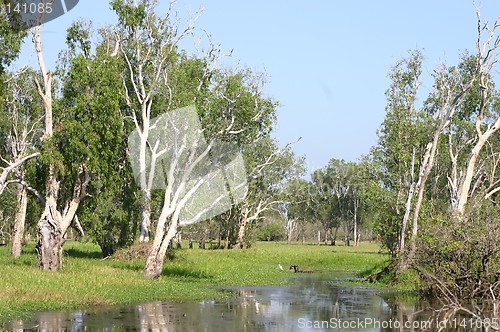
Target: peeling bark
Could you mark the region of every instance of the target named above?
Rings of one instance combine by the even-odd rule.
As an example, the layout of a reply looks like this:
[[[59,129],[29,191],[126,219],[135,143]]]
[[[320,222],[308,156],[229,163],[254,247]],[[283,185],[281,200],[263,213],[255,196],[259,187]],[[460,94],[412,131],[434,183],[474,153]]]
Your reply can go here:
[[[244,238],[247,226],[249,221],[248,218],[248,209],[245,205],[244,210],[243,214],[242,212],[242,217],[239,224],[237,238],[234,247],[234,249],[240,249],[244,247]]]
[[[18,206],[16,214],[15,219],[12,236],[12,244],[11,253],[14,258],[20,257],[22,248],[22,243],[24,235],[25,225],[26,212],[27,208],[27,189],[23,185],[19,184],[17,186],[18,191],[17,198]]]
[[[84,165],[80,165],[77,172],[76,181],[73,188],[73,195],[69,200],[65,202],[62,212],[58,209],[58,200],[60,184],[55,175],[54,169],[54,165],[50,164],[48,168],[48,174],[45,183],[45,206],[44,211],[37,225],[37,243],[36,247],[37,257],[37,266],[44,270],[54,271],[62,268],[63,256],[63,247],[67,231],[74,219],[77,210],[81,201],[86,195],[86,189],[90,181],[90,175],[87,169]],[[52,88],[53,74],[47,70],[44,58],[41,37],[41,24],[35,25],[33,38],[36,53],[43,81],[41,84],[36,76],[34,77],[38,92],[42,100],[45,112],[45,131],[42,138],[45,142],[53,136]]]

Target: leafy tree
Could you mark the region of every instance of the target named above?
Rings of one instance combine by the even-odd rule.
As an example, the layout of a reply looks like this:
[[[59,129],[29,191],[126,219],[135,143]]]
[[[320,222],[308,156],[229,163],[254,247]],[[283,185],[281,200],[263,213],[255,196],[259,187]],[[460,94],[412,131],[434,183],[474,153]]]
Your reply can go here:
[[[274,222],[266,224],[259,228],[257,236],[259,241],[280,241],[284,240],[286,236],[284,226],[279,223]]]
[[[4,5],[5,0],[1,0],[0,3],[0,75],[5,74],[7,68],[17,57],[19,53],[23,40],[27,35],[27,31],[18,31],[12,27],[12,21],[6,11],[6,7]]]
[[[68,42],[69,50],[67,56],[68,61],[62,89],[61,112],[56,116],[61,128],[55,135],[56,146],[64,159],[63,163],[68,175],[74,174],[76,169],[83,164],[91,175],[91,181],[86,191],[90,198],[85,201],[80,212],[82,223],[101,247],[104,256],[109,256],[119,247],[129,245],[134,239],[134,185],[127,153],[127,136],[129,129],[121,111],[125,101],[121,93],[122,87],[121,77],[125,64],[122,58],[112,51],[103,35],[101,43],[97,46],[95,54],[91,54],[89,38],[90,34],[81,21],[68,28]]]
[[[379,142],[373,153],[374,157],[381,168],[380,178],[384,186],[391,194],[383,195],[391,201],[386,205],[389,209],[384,212],[384,220],[389,224],[380,226],[390,228],[391,232],[383,231],[391,239],[383,240],[391,247],[391,251],[397,252],[396,244],[399,248],[404,248],[407,235],[410,208],[412,204],[417,178],[416,170],[418,170],[424,151],[428,121],[426,114],[416,108],[417,95],[420,84],[420,79],[423,56],[420,51],[412,51],[408,58],[398,61],[389,75],[391,79],[391,86],[386,92],[387,99],[386,116],[379,132]],[[396,232],[398,244],[394,243]]]
[[[289,244],[292,240],[293,234],[297,229],[301,233],[298,235],[302,238],[302,242],[305,242],[304,225],[309,222],[312,222],[312,217],[314,209],[312,206],[312,186],[310,182],[300,178],[292,178],[287,183],[283,193],[283,202],[281,209],[286,224],[285,228],[287,233],[287,240]]]

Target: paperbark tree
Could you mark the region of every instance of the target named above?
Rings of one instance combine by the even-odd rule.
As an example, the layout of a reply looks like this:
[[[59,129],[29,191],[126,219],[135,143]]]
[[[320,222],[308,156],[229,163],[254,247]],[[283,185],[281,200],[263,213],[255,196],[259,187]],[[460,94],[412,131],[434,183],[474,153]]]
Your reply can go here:
[[[314,222],[319,222],[325,234],[324,243],[328,245],[328,234],[330,234],[331,245],[335,245],[337,230],[342,224],[343,220],[342,210],[344,202],[339,200],[339,198],[333,188],[332,178],[329,177],[328,168],[334,160],[330,160],[329,165],[324,168],[316,170],[312,175],[312,187],[310,191],[310,203],[308,206],[308,213]],[[335,231],[331,232],[334,227]]]
[[[310,189],[307,181],[300,178],[293,178],[287,181],[286,186],[281,196],[283,201],[280,205],[279,211],[285,221],[285,227],[287,240],[288,244],[292,242],[295,231],[296,232],[298,224],[305,222],[306,216],[307,204],[309,200],[309,196],[308,193]]]
[[[235,182],[241,184],[237,164],[242,166],[243,162],[232,143],[244,146],[268,136],[275,119],[275,102],[263,97],[262,86],[264,79],[248,70],[230,70],[217,68],[217,64],[221,56],[220,47],[210,42],[208,51],[200,58],[187,56],[178,49],[178,43],[194,29],[191,21],[182,29],[171,2],[167,15],[160,17],[155,14],[156,2],[141,1],[137,4],[131,1],[116,0],[111,3],[119,17],[120,48],[127,67],[123,83],[129,118],[134,122],[135,130],[129,137],[129,148],[136,179],[141,189],[142,221],[140,241],[148,240],[152,217],[151,204],[152,190],[161,189],[162,201],[155,222],[154,240],[144,271],[147,276],[158,277],[161,273],[166,251],[178,228],[195,222],[218,211],[223,212],[227,202],[227,192],[218,193],[220,182],[224,178],[231,188],[230,203],[237,205],[240,201],[241,192],[235,194]],[[247,204],[250,220],[254,214],[253,208],[260,212],[263,205],[258,202]],[[206,194],[209,186],[218,190],[210,200]],[[189,211],[198,213],[188,216]],[[219,172],[213,168],[218,165]],[[223,178],[219,171],[224,171]]]
[[[491,85],[491,75],[497,61],[497,51],[500,46],[500,37],[496,35],[496,31],[500,26],[500,21],[496,20],[491,28],[488,23],[482,24],[479,10],[477,14],[478,22],[478,36],[476,44],[477,53],[477,67],[480,96],[477,116],[475,122],[475,127],[476,135],[474,139],[475,143],[469,153],[461,181],[456,188],[456,203],[452,208],[459,216],[463,216],[468,201],[471,194],[473,179],[477,172],[477,164],[479,156],[483,148],[488,142],[500,129],[500,115],[498,111],[492,113],[489,109],[493,93]],[[485,39],[483,42],[483,34],[486,33]],[[490,121],[485,124],[486,119]]]
[[[27,81],[32,72],[27,69],[20,70],[20,72],[4,76],[6,80],[5,87],[8,91],[5,94],[5,98],[2,103],[4,111],[0,118],[2,122],[2,127],[0,131],[0,137],[3,142],[0,151],[0,196],[9,183],[18,182],[18,180],[13,179],[12,174],[18,172],[18,176],[23,163],[38,156],[39,152],[33,150],[35,143],[35,139],[39,133],[37,126],[39,121],[41,120],[32,94],[33,88]]]
[[[425,117],[415,106],[420,85],[420,77],[422,70],[423,55],[420,51],[416,50],[410,53],[407,59],[399,60],[389,74],[392,82],[390,88],[386,91],[387,103],[386,110],[387,114],[379,134],[379,144],[377,148],[377,154],[383,173],[382,180],[386,187],[395,194],[395,200],[392,204],[393,213],[398,220],[398,242],[396,251],[400,254],[405,247],[409,220],[412,209],[416,183],[415,168],[419,168],[422,151],[422,139],[425,131],[424,127]]]
[[[417,199],[412,212],[413,225],[407,254],[402,257],[399,268],[400,273],[409,267],[415,255],[417,242],[419,215],[423,200],[426,183],[435,163],[439,139],[444,131],[450,124],[456,111],[465,101],[468,93],[478,81],[482,87],[480,111],[476,123],[476,129],[478,136],[478,141],[472,150],[468,161],[464,179],[460,185],[456,209],[455,210],[459,215],[463,214],[464,208],[470,193],[470,188],[477,158],[480,151],[491,135],[497,131],[500,124],[500,118],[483,133],[481,127],[486,106],[481,104],[487,103],[488,75],[495,62],[492,58],[499,44],[498,38],[495,39],[494,30],[481,23],[480,16],[478,11],[478,37],[476,45],[477,51],[477,62],[472,75],[465,77],[455,68],[446,69],[443,65],[435,74],[435,91],[432,99],[437,100],[436,123],[434,131],[423,155],[415,190],[417,194]],[[482,31],[488,31],[489,35],[486,41],[482,41]],[[495,28],[499,25],[495,23]]]
[[[116,0],[111,2],[113,9],[117,12],[120,22],[121,34],[119,43],[122,54],[127,64],[128,70],[124,84],[129,111],[129,115],[133,120],[140,139],[139,162],[141,171],[139,181],[141,192],[141,207],[140,242],[148,242],[150,238],[152,179],[146,171],[147,163],[148,140],[150,135],[151,120],[160,110],[153,105],[160,89],[165,89],[172,93],[171,71],[169,69],[178,57],[177,44],[194,29],[191,21],[185,28],[181,28],[179,23],[176,19],[172,1],[165,17],[159,17],[154,13],[158,1],[140,1],[138,5],[131,1]],[[172,94],[169,101],[172,102]],[[170,106],[167,101],[166,106]]]
[[[242,249],[245,245],[245,236],[249,226],[263,218],[266,211],[274,210],[279,211],[278,206],[284,202],[280,194],[286,181],[297,176],[303,172],[301,161],[296,159],[293,153],[290,149],[291,145],[299,141],[288,143],[284,148],[280,149],[274,141],[268,137],[264,137],[256,142],[251,149],[253,152],[247,155],[247,167],[251,164],[248,174],[249,192],[240,209],[236,238],[232,248],[237,249]],[[247,145],[247,152],[250,150]]]
[[[4,138],[6,146],[0,148],[0,151],[8,152],[11,160],[10,162],[1,157],[10,167],[12,176],[8,177],[3,176],[8,172],[9,167],[4,168],[0,188],[0,194],[8,183],[17,183],[17,201],[18,205],[17,212],[14,219],[14,224],[12,234],[12,248],[11,252],[14,257],[19,257],[21,253],[21,244],[24,234],[27,203],[27,188],[32,188],[27,185],[23,162],[39,155],[39,152],[35,152],[41,133],[40,122],[41,122],[39,102],[35,91],[32,76],[34,72],[26,68],[19,72],[9,75],[7,86],[5,105],[5,113],[7,117],[6,121],[10,127]]]
[[[35,75],[35,81],[38,93],[41,99],[45,116],[45,127],[42,140],[45,147],[48,159],[46,168],[45,189],[45,206],[42,215],[37,224],[37,243],[36,247],[37,257],[37,266],[44,270],[55,271],[62,267],[63,259],[63,247],[68,229],[74,219],[81,232],[83,231],[77,219],[75,219],[76,212],[81,202],[86,195],[86,189],[90,181],[90,175],[85,165],[81,164],[77,166],[72,194],[64,197],[63,208],[59,209],[58,203],[61,186],[55,164],[56,152],[53,145],[54,124],[53,111],[53,73],[48,70],[45,63],[42,44],[40,20],[33,30],[33,40],[40,71],[42,82]]]
[[[147,153],[147,172],[152,189],[164,189],[164,197],[160,215],[157,222],[153,243],[147,259],[144,271],[147,277],[158,277],[161,273],[166,252],[179,227],[187,226],[202,220],[210,218],[230,209],[232,202],[236,204],[242,201],[247,192],[246,175],[242,157],[237,148],[230,144],[206,140],[198,118],[198,114],[194,106],[168,112],[157,118],[152,119],[153,124],[148,144],[151,148]],[[135,130],[129,138],[129,145],[132,155],[132,165],[136,173],[142,171],[137,156],[140,152],[140,134]]]

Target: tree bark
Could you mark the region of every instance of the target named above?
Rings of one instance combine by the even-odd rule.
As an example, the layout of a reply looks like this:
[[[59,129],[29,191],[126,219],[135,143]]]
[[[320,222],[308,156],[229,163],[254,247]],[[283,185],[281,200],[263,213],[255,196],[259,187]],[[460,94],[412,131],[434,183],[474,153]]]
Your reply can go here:
[[[242,217],[239,224],[237,238],[235,242],[234,249],[240,249],[244,247],[244,238],[246,229],[248,222],[248,207],[245,205],[242,212]]]
[[[140,243],[145,242],[149,242],[150,238],[151,211],[151,205],[150,201],[151,201],[149,192],[145,191],[143,191],[143,203],[141,207],[141,213],[142,217],[140,227],[140,236],[139,241]]]
[[[178,231],[175,236],[174,239],[175,244],[177,249],[183,248],[182,247],[182,233],[179,231]]]
[[[76,181],[73,188],[73,197],[66,203],[62,213],[58,210],[57,203],[60,185],[55,175],[53,164],[49,164],[47,177],[45,183],[45,206],[44,211],[37,225],[37,235],[38,239],[36,247],[37,257],[37,266],[44,270],[54,271],[62,267],[63,255],[63,245],[65,241],[66,232],[73,221],[77,210],[81,201],[86,194],[86,188],[90,180],[90,175],[85,166],[80,165],[77,172]],[[48,71],[45,64],[41,40],[41,24],[37,24],[34,29],[34,43],[38,61],[43,80],[43,84],[41,84],[35,75],[35,81],[38,93],[42,100],[45,113],[45,131],[42,139],[45,141],[49,140],[53,135],[53,116],[52,85],[53,77],[52,73]],[[82,227],[78,224],[80,231],[82,231]],[[40,16],[37,20],[41,20]]]
[[[358,226],[358,214],[359,200],[358,198],[354,198],[354,204],[353,219],[354,227],[353,234],[354,246],[358,246],[359,244],[359,238],[360,236]]]
[[[55,178],[53,165],[49,165],[49,169],[45,185],[46,189],[45,208],[43,213],[37,225],[37,231],[38,241],[36,246],[37,256],[37,267],[46,270],[53,271],[59,269],[62,265],[62,248],[64,241],[61,226],[61,217],[57,210],[57,196],[59,188],[59,184]],[[52,73],[47,71],[44,59],[41,41],[41,25],[35,26],[34,38],[35,48],[39,65],[43,79],[43,86],[35,79],[38,91],[43,103],[45,114],[45,130],[43,140],[47,140],[51,138],[53,133],[52,94]]]
[[[294,219],[291,219],[287,217],[286,224],[287,238],[287,242],[289,245],[292,241],[293,236],[293,232],[295,228],[295,225],[296,223]]]
[[[412,155],[412,160],[411,169],[410,173],[412,182],[409,189],[408,194],[407,201],[405,207],[405,213],[403,219],[400,233],[399,254],[400,255],[402,254],[405,248],[406,233],[407,229],[407,224],[410,216],[415,187],[416,183],[413,179],[414,178],[415,158],[415,148],[413,148]]]
[[[468,199],[469,198],[472,181],[476,168],[477,160],[481,151],[483,147],[491,136],[497,132],[500,128],[500,116],[493,125],[489,127],[486,132],[482,133],[480,127],[482,120],[477,119],[477,130],[478,140],[476,144],[473,148],[470,155],[468,160],[467,165],[465,172],[465,176],[461,182],[458,191],[458,196],[457,203],[455,211],[457,212],[459,216],[463,216]]]
[[[51,271],[55,271],[62,267],[63,259],[63,245],[65,241],[62,230],[56,222],[52,221],[51,211],[49,205],[46,206],[43,216],[38,223],[37,229],[38,241],[36,247],[37,257],[37,267],[43,270]]]
[[[57,209],[57,195],[59,191],[59,183],[53,174],[53,165],[49,166],[49,174],[46,181],[46,188],[45,209],[37,225],[37,231],[38,239],[36,247],[37,257],[37,267],[44,270],[55,271],[62,267],[63,257],[63,247],[68,229],[74,220],[83,236],[83,230],[76,217],[77,210],[81,201],[86,194],[86,189],[90,180],[90,175],[84,166],[79,167],[75,184],[73,190],[73,196],[70,201],[66,202],[65,207],[62,213]]]
[[[145,276],[151,278],[155,279],[160,277],[163,269],[163,265],[167,250],[172,240],[175,236],[177,232],[178,217],[178,213],[174,213],[170,215],[168,225],[169,225],[168,230],[163,237],[155,236],[152,247],[151,248],[144,268],[144,272]],[[161,214],[159,220],[160,228],[164,229],[167,219],[167,215],[162,210],[163,217]]]
[[[20,257],[21,253],[23,236],[24,236],[25,223],[27,204],[27,189],[22,185],[18,183],[18,191],[17,198],[18,206],[16,214],[15,219],[12,238],[12,246],[11,253],[14,258]]]
[[[335,246],[336,244],[336,239],[338,231],[338,227],[335,227],[335,230],[332,237],[332,246]]]

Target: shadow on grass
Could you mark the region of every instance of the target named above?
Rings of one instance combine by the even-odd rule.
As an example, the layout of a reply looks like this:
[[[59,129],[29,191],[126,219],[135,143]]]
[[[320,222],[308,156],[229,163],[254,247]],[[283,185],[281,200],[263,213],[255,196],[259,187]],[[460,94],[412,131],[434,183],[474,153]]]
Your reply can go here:
[[[365,251],[352,251],[336,250],[332,250],[333,253],[343,254],[356,255],[388,255],[388,253],[383,252]]]
[[[102,252],[98,251],[89,251],[81,250],[74,248],[69,248],[64,250],[65,257],[66,256],[76,258],[83,258],[98,259],[102,259]]]
[[[168,266],[164,268],[162,272],[162,276],[170,277],[183,278],[206,279],[213,279],[213,276],[212,276],[205,272],[201,271],[191,270],[186,268],[174,266]]]
[[[164,266],[161,276],[165,277],[178,278],[203,279],[212,279],[215,277],[203,271],[189,269],[187,268],[176,266]],[[139,272],[143,271],[144,267],[144,263],[132,262],[117,262],[113,264],[113,267],[123,269]]]

